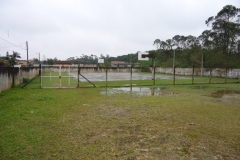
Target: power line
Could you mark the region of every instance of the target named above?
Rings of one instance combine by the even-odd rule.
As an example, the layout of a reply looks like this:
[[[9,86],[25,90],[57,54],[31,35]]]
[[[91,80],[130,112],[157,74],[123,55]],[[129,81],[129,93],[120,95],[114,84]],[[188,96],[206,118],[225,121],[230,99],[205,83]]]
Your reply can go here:
[[[1,39],[6,42],[15,46],[19,48],[27,50],[25,49],[27,48],[24,48],[15,44],[12,43],[0,37],[0,39]]]

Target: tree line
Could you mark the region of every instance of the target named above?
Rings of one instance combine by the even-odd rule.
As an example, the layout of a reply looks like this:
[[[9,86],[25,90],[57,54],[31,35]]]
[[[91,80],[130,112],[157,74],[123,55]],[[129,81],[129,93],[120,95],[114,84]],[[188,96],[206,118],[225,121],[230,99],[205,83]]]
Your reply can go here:
[[[203,31],[201,35],[197,36],[187,35],[189,36],[180,35],[176,35],[173,37],[164,41],[165,40],[155,39],[152,44],[156,47],[156,50],[150,50],[148,54],[155,54],[156,67],[172,67],[174,59],[174,50],[175,52],[175,67],[199,67],[202,65],[207,68],[240,68],[240,8],[230,5],[226,5],[218,12],[216,16],[212,16],[207,19],[204,23],[211,29]],[[85,63],[97,63],[97,58],[105,59],[105,61],[124,61],[127,63],[139,63],[143,66],[148,67],[152,65],[151,59],[148,61],[138,61],[138,52],[133,53],[116,57],[111,57],[108,55],[105,56],[101,54],[101,56],[97,57],[93,55],[83,55],[78,58],[71,57],[67,60],[76,60],[81,61]]]
[[[235,68],[240,68],[240,8],[230,5],[226,5],[223,9],[219,11],[217,15],[209,17],[205,22],[212,29],[203,31],[202,34],[197,37],[190,35],[188,36],[176,35],[170,39],[165,40],[167,41],[162,41],[159,39],[154,40],[153,44],[156,46],[156,51],[149,51],[153,53],[151,54],[156,54],[158,66],[168,67],[172,66],[173,60],[173,49],[176,53],[176,58],[175,62],[176,66],[181,67],[187,67],[200,66],[203,61],[204,67],[210,68],[214,67]]]

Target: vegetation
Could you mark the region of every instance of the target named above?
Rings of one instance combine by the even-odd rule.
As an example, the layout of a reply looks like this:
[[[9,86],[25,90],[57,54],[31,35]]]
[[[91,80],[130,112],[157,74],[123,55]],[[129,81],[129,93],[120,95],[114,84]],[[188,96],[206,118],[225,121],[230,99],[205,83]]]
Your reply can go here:
[[[230,5],[226,5],[223,9],[219,11],[217,15],[211,17],[206,20],[206,24],[212,29],[203,31],[202,34],[197,37],[190,35],[186,36],[182,35],[177,35],[165,41],[158,39],[154,40],[153,46],[154,44],[156,46],[156,50],[147,51],[151,54],[156,54],[156,67],[173,67],[173,48],[175,51],[175,67],[200,67],[203,62],[205,68],[214,68],[218,67],[223,68],[240,68],[240,43],[239,39],[240,33],[240,8],[235,8],[237,7]],[[131,54],[115,57],[109,57],[109,55],[97,57],[93,55],[90,56],[84,55],[75,58],[73,57],[68,58],[68,60],[77,60],[81,61],[85,63],[97,63],[97,58],[105,59],[105,61],[124,61],[127,63],[141,63],[142,67],[148,67],[152,65],[151,58],[148,62],[144,61],[138,62],[137,57],[138,57],[137,53],[131,53]]]
[[[14,52],[14,50],[12,55],[9,55],[8,51],[6,54],[6,57],[3,57],[3,60],[7,61],[5,62],[0,62],[0,66],[14,66],[16,63],[17,58],[21,58],[20,53],[16,52]]]
[[[111,88],[106,92],[105,88],[56,89],[39,89],[39,79],[36,79],[24,89],[16,87],[10,90],[0,93],[0,159],[117,159],[240,159],[239,155],[240,151],[240,119],[239,84],[185,85],[177,85],[173,86],[165,85],[160,86],[162,95],[154,96],[140,96],[124,92],[109,95]]]
[[[21,58],[20,54],[16,52],[14,52],[14,50],[12,55],[9,55],[9,62],[10,66],[12,66],[16,64],[16,60],[17,58]]]

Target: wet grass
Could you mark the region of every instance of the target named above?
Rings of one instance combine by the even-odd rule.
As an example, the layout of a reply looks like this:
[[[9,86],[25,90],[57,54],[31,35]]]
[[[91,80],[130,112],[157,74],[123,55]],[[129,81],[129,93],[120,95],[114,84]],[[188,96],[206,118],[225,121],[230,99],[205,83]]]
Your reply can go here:
[[[240,91],[240,84],[226,84],[182,85],[168,85],[164,84],[165,90],[172,93],[160,96],[129,96],[129,94],[104,95],[100,93],[103,88],[50,89],[39,89],[39,79],[37,79],[23,89],[16,87],[10,90],[0,93],[0,159],[240,159],[240,100],[232,94],[226,99],[211,97],[212,94],[219,90],[229,90]],[[123,83],[116,82],[115,86],[125,84]]]

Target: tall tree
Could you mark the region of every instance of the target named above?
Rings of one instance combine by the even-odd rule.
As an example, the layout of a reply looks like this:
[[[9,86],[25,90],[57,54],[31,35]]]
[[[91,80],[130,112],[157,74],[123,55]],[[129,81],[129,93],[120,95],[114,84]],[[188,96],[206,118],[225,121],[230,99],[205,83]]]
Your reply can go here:
[[[216,16],[209,17],[206,21],[206,24],[212,26],[212,35],[213,43],[215,48],[218,48],[219,51],[226,55],[226,58],[230,57],[232,52],[231,53],[232,49],[236,46],[237,39],[239,38],[240,34],[240,25],[238,19],[240,15],[240,8],[236,8],[236,7],[231,5],[227,5],[221,10],[220,10]]]
[[[18,52],[14,52],[14,50],[12,55],[9,55],[10,59],[9,58],[9,63],[12,67],[13,66],[16,64],[16,60],[17,58],[21,58],[20,54]]]
[[[160,50],[161,40],[160,39],[156,39],[156,41],[155,39],[153,45],[155,45],[158,51],[159,48]]]

